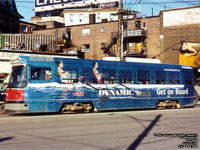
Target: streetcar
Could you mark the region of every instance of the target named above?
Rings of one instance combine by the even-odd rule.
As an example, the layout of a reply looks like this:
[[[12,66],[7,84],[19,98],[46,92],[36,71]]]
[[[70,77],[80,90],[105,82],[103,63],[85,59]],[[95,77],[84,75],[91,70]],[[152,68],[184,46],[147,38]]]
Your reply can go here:
[[[194,94],[193,69],[191,66],[175,65],[169,64],[136,62],[116,61],[95,60],[79,59],[67,58],[47,57],[21,56],[11,60],[12,67],[12,71],[6,91],[6,104],[5,109],[11,111],[35,113],[52,112],[58,112],[63,113],[81,111],[89,112],[111,110],[125,110],[165,108],[176,108],[193,107],[195,95]],[[62,62],[62,71],[67,73],[61,77],[58,70],[58,62]]]

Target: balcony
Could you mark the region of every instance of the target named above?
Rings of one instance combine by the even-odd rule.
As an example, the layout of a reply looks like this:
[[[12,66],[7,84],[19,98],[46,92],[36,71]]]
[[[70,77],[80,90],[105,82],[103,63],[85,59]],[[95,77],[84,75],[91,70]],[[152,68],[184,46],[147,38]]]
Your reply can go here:
[[[132,30],[124,31],[123,34],[124,37],[131,37],[142,36],[146,36],[146,30],[140,29],[136,30]]]

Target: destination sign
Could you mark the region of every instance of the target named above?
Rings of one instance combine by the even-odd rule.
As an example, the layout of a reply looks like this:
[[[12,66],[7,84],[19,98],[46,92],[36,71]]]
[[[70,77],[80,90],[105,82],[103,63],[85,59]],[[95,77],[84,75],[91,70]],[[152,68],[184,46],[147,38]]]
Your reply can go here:
[[[88,5],[89,4],[94,2],[96,5],[97,3],[99,8],[103,8],[107,7],[106,8],[110,7],[112,8],[114,7],[118,7],[118,4],[119,0],[112,0],[108,2],[104,2],[106,1],[102,2],[101,0],[92,1],[94,0],[35,0],[35,7],[45,6],[56,5],[60,4],[61,5],[67,4],[80,3]]]
[[[35,0],[35,6],[39,6],[52,5],[64,3],[68,3],[77,2],[84,1],[82,0]]]

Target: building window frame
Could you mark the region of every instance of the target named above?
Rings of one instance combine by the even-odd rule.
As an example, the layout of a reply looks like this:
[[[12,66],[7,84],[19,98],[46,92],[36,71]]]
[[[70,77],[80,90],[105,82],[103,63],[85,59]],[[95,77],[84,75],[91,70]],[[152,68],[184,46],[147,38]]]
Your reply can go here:
[[[83,22],[83,14],[79,14],[79,22]]]
[[[74,17],[75,15],[74,14],[70,14],[70,22],[73,23],[74,21]]]
[[[103,31],[104,33],[105,29],[102,25],[101,30],[102,33]]]
[[[82,47],[82,52],[90,52],[90,44],[83,44]]]
[[[90,36],[90,28],[85,28],[83,29],[82,30],[82,36]]]

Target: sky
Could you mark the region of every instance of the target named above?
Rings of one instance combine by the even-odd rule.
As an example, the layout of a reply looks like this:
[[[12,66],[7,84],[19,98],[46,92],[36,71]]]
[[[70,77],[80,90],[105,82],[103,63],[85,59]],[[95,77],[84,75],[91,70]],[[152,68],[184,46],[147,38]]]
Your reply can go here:
[[[200,5],[200,0],[123,0],[123,8],[135,11],[139,11],[140,9],[141,14],[145,16],[152,16],[152,11],[154,16],[159,15],[160,10],[167,9],[179,8],[183,7],[187,7],[191,6]],[[33,17],[35,13],[34,13],[33,9],[35,6],[35,0],[23,0],[25,1],[19,0],[15,0],[17,7],[19,13],[24,17],[23,21],[30,22],[31,22],[31,17]]]

